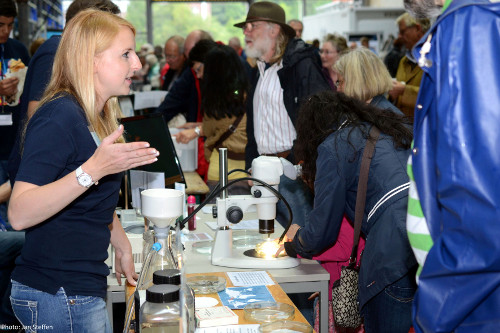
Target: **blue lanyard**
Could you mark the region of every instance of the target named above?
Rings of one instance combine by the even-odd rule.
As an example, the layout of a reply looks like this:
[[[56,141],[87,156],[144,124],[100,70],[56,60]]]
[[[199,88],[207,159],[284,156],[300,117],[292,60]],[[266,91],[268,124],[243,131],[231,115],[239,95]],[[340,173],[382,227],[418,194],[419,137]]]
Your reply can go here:
[[[2,78],[3,80],[5,76],[5,75],[3,74],[7,72],[6,67],[4,55],[4,44],[1,44],[1,54],[2,52],[1,59],[1,70],[0,74]]]
[[[4,55],[4,44],[1,44],[1,54],[2,52],[1,59],[1,63],[0,74],[1,80],[5,79],[5,75],[7,72],[7,70]],[[5,98],[6,98],[5,96],[1,96],[1,113],[4,113]]]

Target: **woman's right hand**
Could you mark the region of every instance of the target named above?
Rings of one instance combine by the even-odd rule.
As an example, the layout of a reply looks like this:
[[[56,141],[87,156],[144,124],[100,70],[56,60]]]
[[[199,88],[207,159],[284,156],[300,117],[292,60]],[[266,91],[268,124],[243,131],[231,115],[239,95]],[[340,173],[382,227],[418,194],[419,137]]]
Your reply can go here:
[[[78,184],[75,172],[71,172],[62,178],[42,186],[16,180],[10,199],[9,208],[9,220],[16,231],[26,229],[46,220],[62,210],[76,198],[88,189]],[[94,182],[99,181],[104,176],[124,171],[131,168],[155,162],[159,154],[157,150],[149,147],[148,142],[114,143],[122,134],[124,129],[121,124],[118,129],[104,139],[91,157],[82,165],[82,169],[91,176]]]
[[[89,160],[82,166],[83,170],[92,176],[93,180],[97,181],[109,174],[114,174],[143,165],[154,163],[157,159],[159,152],[154,148],[150,148],[149,143],[145,142],[116,143],[116,140],[122,135],[124,130],[123,125],[121,125],[114,132],[107,137],[103,139],[101,143]]]
[[[198,138],[198,136],[195,131],[194,129],[186,129],[174,135],[173,135],[178,143],[188,144],[191,141],[197,138]]]

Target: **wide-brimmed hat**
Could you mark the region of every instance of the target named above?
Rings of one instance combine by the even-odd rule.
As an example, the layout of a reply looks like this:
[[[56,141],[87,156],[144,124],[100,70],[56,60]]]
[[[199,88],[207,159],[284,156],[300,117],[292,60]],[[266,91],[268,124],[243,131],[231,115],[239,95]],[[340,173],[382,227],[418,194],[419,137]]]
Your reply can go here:
[[[283,31],[290,37],[295,37],[296,33],[294,29],[286,23],[286,18],[285,13],[282,7],[274,3],[265,1],[253,3],[250,7],[245,21],[233,25],[236,27],[242,28],[248,23],[258,21],[266,21],[278,24],[282,27]]]

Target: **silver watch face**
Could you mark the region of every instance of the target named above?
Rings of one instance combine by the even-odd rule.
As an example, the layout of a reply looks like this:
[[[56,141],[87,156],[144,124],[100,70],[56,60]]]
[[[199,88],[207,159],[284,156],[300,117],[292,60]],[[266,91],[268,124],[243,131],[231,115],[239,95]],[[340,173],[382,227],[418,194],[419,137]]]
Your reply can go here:
[[[92,185],[92,180],[91,176],[85,173],[81,174],[77,177],[78,181],[81,186],[88,187]]]

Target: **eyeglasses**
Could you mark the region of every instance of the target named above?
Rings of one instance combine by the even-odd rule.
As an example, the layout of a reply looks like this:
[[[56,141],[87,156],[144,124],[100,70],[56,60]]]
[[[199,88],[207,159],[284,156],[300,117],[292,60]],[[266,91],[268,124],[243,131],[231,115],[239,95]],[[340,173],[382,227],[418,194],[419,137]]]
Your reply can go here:
[[[246,23],[242,28],[243,32],[247,31],[250,32],[259,27],[265,24],[264,22],[258,22],[260,23],[252,22],[248,22],[250,23]]]
[[[338,52],[334,51],[336,50],[332,51],[323,49],[320,49],[319,52],[320,54],[324,54],[323,53],[327,55],[333,54]]]
[[[339,87],[345,83],[343,80],[336,80],[335,82],[335,86],[338,88]]]

